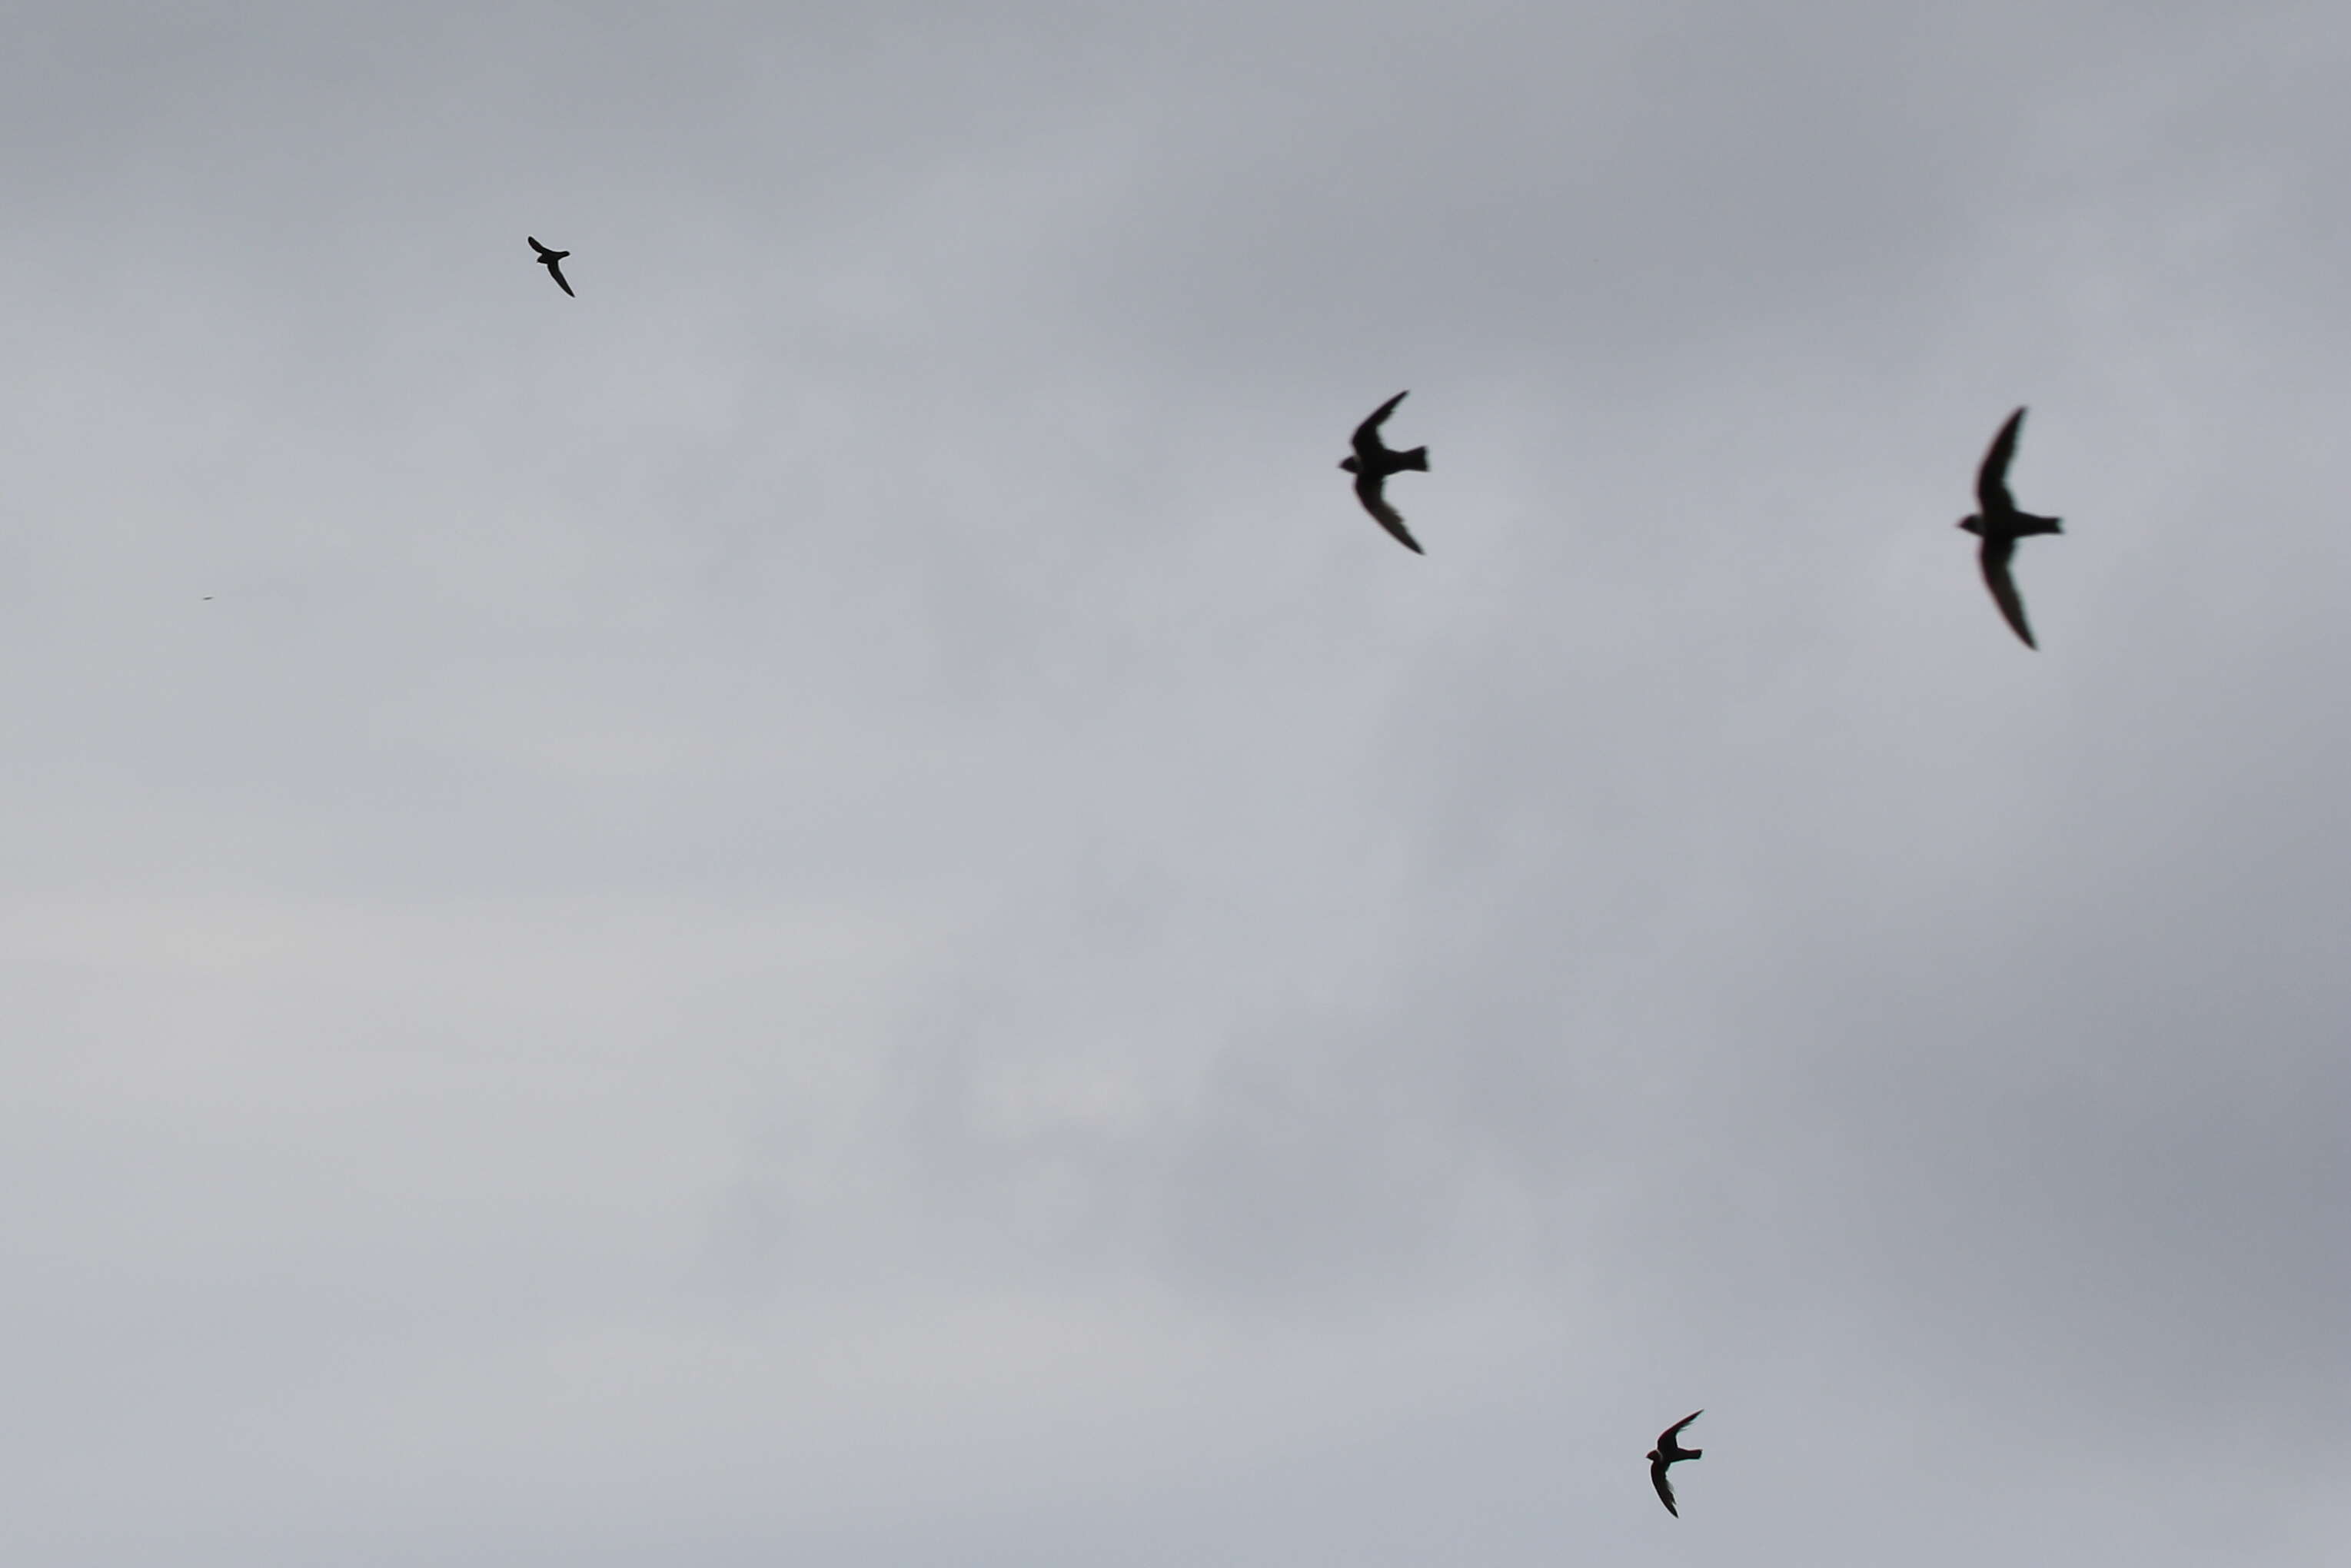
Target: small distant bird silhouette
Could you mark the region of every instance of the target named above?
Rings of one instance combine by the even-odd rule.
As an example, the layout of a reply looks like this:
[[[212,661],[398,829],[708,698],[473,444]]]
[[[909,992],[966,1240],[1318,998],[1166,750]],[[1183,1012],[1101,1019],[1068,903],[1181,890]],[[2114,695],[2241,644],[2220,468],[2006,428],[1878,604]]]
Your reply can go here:
[[[560,269],[559,262],[569,256],[571,252],[553,250],[530,236],[526,238],[536,252],[538,263],[546,267],[553,279],[567,296],[577,298]]]
[[[1681,1419],[1659,1436],[1656,1447],[1645,1457],[1651,1461],[1650,1473],[1656,1493],[1670,1514],[1678,1517],[1676,1496],[1667,1471],[1673,1463],[1702,1458],[1702,1449],[1683,1449],[1677,1443],[1678,1434],[1703,1413],[1702,1408]]]
[[[2004,619],[2027,646],[2038,650],[2010,569],[2019,538],[2028,536],[2063,533],[2062,519],[2024,513],[2016,507],[2006,483],[2006,473],[2013,455],[2026,408],[2019,406],[2003,424],[1982,462],[1976,483],[1980,512],[1962,520],[1958,527],[1980,538],[1980,560],[1983,577]]]
[[[1352,439],[1353,454],[1338,465],[1342,470],[1355,474],[1354,491],[1362,505],[1396,540],[1416,553],[1425,553],[1406,528],[1404,518],[1384,497],[1385,477],[1399,471],[1428,471],[1426,446],[1398,452],[1384,446],[1378,430],[1408,392],[1402,391],[1382,405],[1356,429]]]

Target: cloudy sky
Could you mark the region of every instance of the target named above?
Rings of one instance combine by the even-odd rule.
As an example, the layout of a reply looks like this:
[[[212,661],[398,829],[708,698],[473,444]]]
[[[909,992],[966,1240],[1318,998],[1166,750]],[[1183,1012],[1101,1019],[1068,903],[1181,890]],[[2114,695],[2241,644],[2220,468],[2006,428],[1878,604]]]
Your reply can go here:
[[[2319,4],[1480,4],[113,6],[26,0],[0,61],[6,528],[0,529],[1,1556],[36,1564],[824,1565],[2339,1564],[2351,1555],[2351,235],[2342,110],[2351,20]],[[2068,529],[2019,552],[2039,653],[2003,628],[1957,530],[1985,442],[2023,403],[2017,496]],[[1334,471],[1354,422],[1404,387],[1390,436],[1433,457],[1393,489],[1428,556],[1390,543]],[[1702,1406],[1677,1522],[1650,1495],[1641,1455],[1667,1422]],[[569,300],[531,262],[525,234],[571,250]]]

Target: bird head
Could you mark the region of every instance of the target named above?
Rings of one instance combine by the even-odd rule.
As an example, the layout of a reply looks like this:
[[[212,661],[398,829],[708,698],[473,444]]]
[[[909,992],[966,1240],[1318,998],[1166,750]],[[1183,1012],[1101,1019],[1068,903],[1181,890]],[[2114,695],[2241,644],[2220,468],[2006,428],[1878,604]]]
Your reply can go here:
[[[1644,1456],[1647,1460],[1656,1461],[1660,1458],[1658,1450],[1653,1449]]]
[[[1957,528],[1980,537],[1983,534],[1982,520],[1980,515],[1971,515],[1957,523]]]
[[[1358,460],[1353,455],[1342,460],[1338,466],[1343,471],[1353,473],[1360,473]]]

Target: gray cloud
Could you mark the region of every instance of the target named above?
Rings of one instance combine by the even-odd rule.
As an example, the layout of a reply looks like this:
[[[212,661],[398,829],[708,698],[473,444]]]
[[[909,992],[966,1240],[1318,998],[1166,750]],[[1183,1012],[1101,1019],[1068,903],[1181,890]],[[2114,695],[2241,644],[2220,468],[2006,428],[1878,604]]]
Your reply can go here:
[[[1486,1562],[2336,1562],[2345,1543],[2343,893],[2339,225],[2332,95],[2348,34],[2304,6],[1885,9],[1213,7],[1151,17],[1054,6],[447,10],[34,8],[5,65],[12,527],[0,533],[5,1215],[13,1557],[45,1563]],[[2014,478],[2068,529],[2019,557],[2042,653],[2007,638],[1955,529],[1983,443],[2016,402],[2032,407]],[[1405,504],[1429,557],[1395,550],[1333,471],[1354,420],[1405,386],[1395,433],[1434,458]],[[1707,1450],[1666,1520],[1637,1458],[1665,1421],[1702,1404]],[[573,250],[568,301],[530,264],[525,232]]]

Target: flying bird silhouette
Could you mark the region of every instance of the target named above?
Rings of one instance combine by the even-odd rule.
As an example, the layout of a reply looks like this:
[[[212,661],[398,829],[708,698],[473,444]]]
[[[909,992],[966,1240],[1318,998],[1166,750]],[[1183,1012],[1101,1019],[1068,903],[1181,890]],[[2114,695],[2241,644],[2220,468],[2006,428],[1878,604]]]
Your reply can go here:
[[[1976,484],[1980,512],[1962,520],[1958,527],[1980,538],[1980,560],[1983,578],[2005,620],[2028,648],[2037,648],[2011,569],[2019,538],[2034,534],[2062,534],[2062,519],[2024,513],[2016,507],[2006,482],[2006,473],[2013,455],[2026,408],[2019,406],[2001,427],[1980,465]]]
[[[1385,447],[1379,434],[1380,426],[1409,392],[1400,392],[1382,405],[1355,430],[1352,438],[1353,454],[1338,465],[1342,470],[1355,474],[1354,491],[1362,505],[1396,540],[1416,553],[1425,553],[1405,526],[1405,518],[1384,499],[1384,487],[1387,476],[1403,471],[1428,471],[1426,446],[1398,452]]]
[[[546,267],[553,279],[567,296],[577,298],[560,269],[559,262],[569,256],[571,252],[553,250],[530,236],[526,237],[536,253],[538,263]]]
[[[1681,1448],[1677,1441],[1678,1434],[1703,1413],[1702,1408],[1681,1419],[1659,1436],[1656,1447],[1645,1457],[1651,1461],[1650,1473],[1656,1493],[1670,1514],[1678,1517],[1676,1496],[1667,1471],[1673,1463],[1701,1458],[1703,1450]]]

